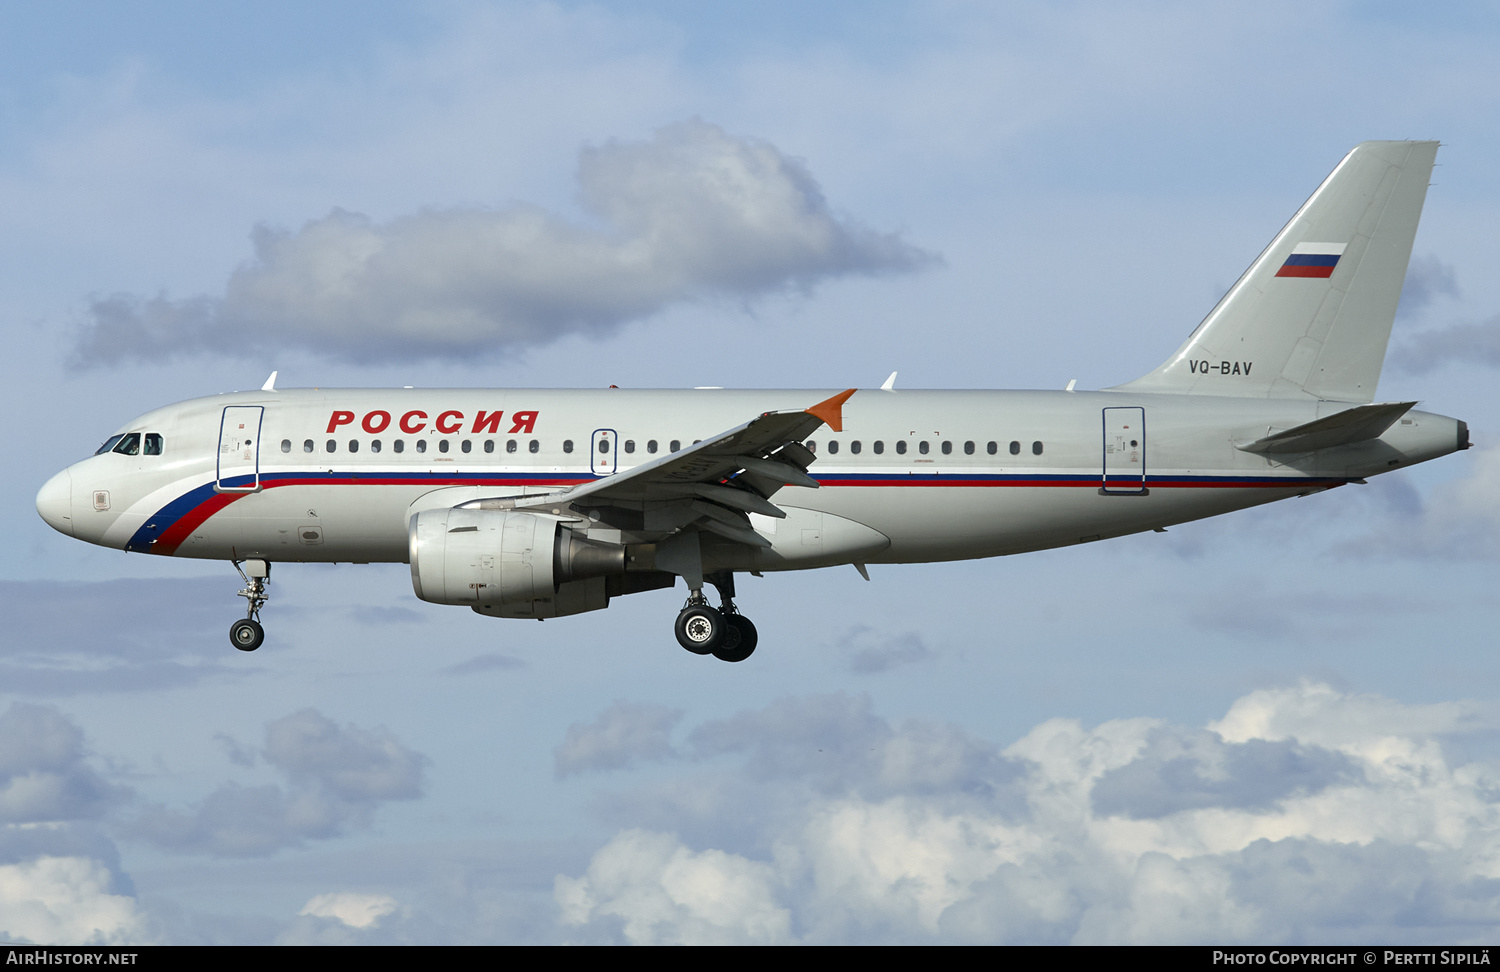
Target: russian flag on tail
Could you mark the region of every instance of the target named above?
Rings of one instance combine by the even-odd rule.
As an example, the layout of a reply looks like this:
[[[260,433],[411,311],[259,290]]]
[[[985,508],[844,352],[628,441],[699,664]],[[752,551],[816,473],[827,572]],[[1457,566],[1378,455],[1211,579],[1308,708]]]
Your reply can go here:
[[[1330,277],[1346,247],[1343,243],[1302,242],[1295,245],[1291,253],[1276,274],[1277,277],[1326,278]]]

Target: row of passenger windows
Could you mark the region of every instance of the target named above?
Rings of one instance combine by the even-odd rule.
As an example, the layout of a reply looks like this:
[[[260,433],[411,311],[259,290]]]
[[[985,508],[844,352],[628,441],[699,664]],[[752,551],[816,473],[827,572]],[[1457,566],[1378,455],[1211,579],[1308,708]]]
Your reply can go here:
[[[940,452],[944,455],[953,454],[954,444],[951,440],[942,440],[939,444]],[[853,440],[848,443],[848,451],[853,454],[861,454],[864,444],[859,440]],[[894,449],[896,454],[903,455],[908,452],[908,444],[906,440],[895,440]],[[826,449],[829,455],[837,454],[841,447],[839,440],[827,440]],[[976,442],[966,440],[961,447],[964,455],[974,455],[976,451]],[[885,450],[885,443],[879,439],[871,442],[871,450],[875,455],[883,454]],[[1022,443],[1016,439],[1009,443],[1008,450],[1011,455],[1019,455],[1022,450]],[[917,452],[925,456],[931,452],[931,444],[924,440],[917,443]],[[1042,455],[1044,450],[1043,441],[1032,441],[1030,448],[1033,455]],[[997,455],[999,451],[999,442],[989,441],[986,445],[986,452],[990,455]],[[817,452],[816,441],[809,441],[805,444],[810,451]]]
[[[520,451],[520,440],[507,439],[503,449],[508,455]],[[898,455],[908,454],[908,442],[902,439],[894,441],[894,452]],[[838,454],[841,447],[839,440],[826,440],[826,452],[831,455]],[[954,441],[943,440],[938,443],[941,454],[950,455],[954,450]],[[865,445],[859,440],[851,440],[847,447],[851,454],[861,454]],[[878,455],[885,454],[885,441],[875,440],[870,445],[871,453]],[[473,451],[473,440],[464,439],[459,442],[459,451],[467,455]],[[917,454],[926,455],[931,452],[931,443],[923,439],[917,443]],[[384,447],[381,439],[373,439],[368,442],[369,452],[380,453]],[[482,451],[488,454],[496,452],[496,440],[488,439],[482,442]],[[965,455],[974,455],[977,447],[975,441],[965,441],[961,448]],[[405,452],[405,440],[397,439],[391,442],[391,450],[397,454]],[[358,453],[361,447],[360,439],[349,439],[346,448],[349,453]],[[540,440],[532,439],[526,443],[526,450],[534,455],[540,451]],[[336,453],[339,447],[337,439],[327,439],[324,446],[326,453]],[[1022,442],[1013,439],[1007,449],[1012,456],[1022,452]],[[428,446],[428,439],[416,439],[414,448],[417,453],[426,453]],[[304,454],[316,452],[315,440],[305,439],[302,446]],[[438,439],[437,452],[447,454],[450,450],[450,440]],[[659,451],[657,440],[646,440],[645,451],[654,455]],[[1039,456],[1043,454],[1043,444],[1040,440],[1031,442],[1031,454]],[[636,441],[623,440],[623,451],[629,454],[636,452]],[[989,441],[986,445],[987,455],[998,455],[999,442]],[[291,439],[282,439],[281,446],[282,453],[291,453],[293,446]],[[574,452],[574,440],[563,440],[562,451],[569,454]],[[600,440],[597,447],[601,454],[608,454],[610,447],[609,440]],[[670,440],[669,452],[680,451],[681,440]],[[816,441],[807,441],[805,446],[815,454],[818,447]],[[155,446],[160,450],[160,436]]]
[[[519,440],[510,439],[505,442],[504,451],[509,454],[517,453],[520,449]],[[466,439],[459,442],[459,451],[466,454],[473,452],[474,442]],[[381,439],[373,439],[368,444],[369,452],[380,453],[384,447]],[[417,453],[426,453],[428,446],[428,439],[416,439],[414,448]],[[483,440],[482,447],[483,453],[494,453],[496,449],[496,440]],[[391,448],[394,453],[404,453],[406,440],[392,440]],[[532,439],[527,442],[526,451],[534,454],[540,451],[540,440]],[[347,443],[347,451],[353,453],[360,452],[361,442],[357,439],[350,439]],[[316,445],[313,439],[306,439],[301,446],[304,453],[316,452]],[[324,446],[326,453],[338,452],[338,440],[327,439]],[[448,453],[451,447],[449,439],[438,439],[437,452]],[[658,441],[649,439],[645,444],[647,453],[654,454],[659,451]],[[625,453],[633,453],[637,450],[635,440],[624,440],[623,445]],[[563,452],[571,454],[575,450],[574,440],[564,440],[562,444]],[[281,452],[288,453],[292,452],[293,444],[288,438],[281,441]],[[601,454],[610,452],[609,440],[601,440],[597,447]],[[680,440],[670,440],[669,452],[679,451],[681,446]]]

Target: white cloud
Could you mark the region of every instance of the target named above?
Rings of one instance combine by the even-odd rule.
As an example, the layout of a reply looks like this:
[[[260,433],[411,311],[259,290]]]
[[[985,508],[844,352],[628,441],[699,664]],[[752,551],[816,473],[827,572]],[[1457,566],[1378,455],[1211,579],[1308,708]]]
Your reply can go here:
[[[764,825],[743,851],[689,847],[676,837],[627,828],[596,854],[583,878],[559,877],[556,894],[566,923],[630,941],[697,941],[729,933],[705,920],[667,876],[669,861],[694,861],[719,873],[738,872],[753,902],[744,914],[770,915],[785,911],[800,941],[1151,942],[1331,941],[1363,936],[1394,941],[1486,941],[1500,930],[1500,766],[1464,757],[1448,743],[1500,727],[1500,712],[1470,702],[1418,706],[1306,684],[1245,695],[1218,722],[1193,730],[1150,719],[1114,720],[1090,729],[1063,718],[1042,723],[994,760],[948,759],[958,770],[892,785],[880,759],[835,776],[807,763],[771,775],[752,744],[743,770],[759,780],[765,805],[744,808]],[[764,725],[784,725],[774,748],[833,743],[828,725],[775,719],[799,708],[785,701],[766,710]],[[845,748],[880,732],[903,735],[869,714],[845,725]],[[956,753],[975,744],[952,732],[945,745]]]
[[[582,150],[579,175],[581,201],[596,223],[577,223],[533,207],[430,209],[383,223],[339,209],[291,234],[258,227],[253,235],[255,258],[233,273],[222,297],[166,298],[119,294],[95,300],[76,352],[80,362],[95,364],[130,358],[157,359],[195,350],[241,354],[253,347],[303,347],[344,359],[365,361],[468,356],[545,343],[568,333],[602,333],[680,301],[723,297],[745,300],[788,289],[806,289],[831,277],[915,270],[935,259],[892,234],[876,233],[832,212],[805,166],[763,141],[731,136],[716,126],[695,120],[660,128],[649,142],[612,142]]]
[[[334,892],[318,895],[309,900],[298,915],[334,919],[351,928],[364,929],[374,926],[384,917],[397,911],[399,906],[397,901],[389,895],[352,892]]]
[[[564,925],[581,925],[601,920],[621,923],[623,936],[630,944],[774,944],[789,940],[790,912],[776,902],[776,873],[771,866],[717,850],[694,853],[669,836],[634,830],[620,833],[595,855],[582,878],[557,877],[556,892]]]
[[[144,916],[131,896],[109,893],[113,875],[98,861],[75,857],[44,857],[22,863],[0,866],[0,940],[47,944],[105,945],[148,942]]]

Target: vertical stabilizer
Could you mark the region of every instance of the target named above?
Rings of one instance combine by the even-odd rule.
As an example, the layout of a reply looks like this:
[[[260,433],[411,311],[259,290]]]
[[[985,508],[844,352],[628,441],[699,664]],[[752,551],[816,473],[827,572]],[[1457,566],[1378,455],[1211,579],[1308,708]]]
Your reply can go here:
[[[1434,161],[1438,142],[1364,142],[1351,151],[1170,359],[1149,374],[1118,388],[1123,390],[1250,397],[1307,398],[1364,403],[1373,401]]]

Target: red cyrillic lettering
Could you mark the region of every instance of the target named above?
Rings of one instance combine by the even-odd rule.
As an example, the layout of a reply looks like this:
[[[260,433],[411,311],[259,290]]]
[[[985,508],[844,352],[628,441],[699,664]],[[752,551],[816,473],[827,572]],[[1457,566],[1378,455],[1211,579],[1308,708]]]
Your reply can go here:
[[[472,431],[476,433],[487,432],[491,434],[498,434],[498,427],[503,414],[503,410],[489,413],[481,409],[477,414]]]
[[[461,411],[452,410],[443,412],[439,415],[434,424],[435,429],[442,433],[448,434],[456,432],[461,429],[463,414]],[[457,418],[457,422],[449,424],[448,421],[450,417]]]
[[[532,434],[538,413],[534,411],[513,412],[513,425],[509,434]]]
[[[383,410],[376,410],[366,414],[362,421],[362,427],[367,433],[376,434],[382,432],[388,427],[391,420],[390,413]]]
[[[351,423],[355,417],[354,413],[350,411],[334,411],[331,416],[327,429],[327,433],[333,433],[337,427]]]
[[[401,417],[399,424],[402,431],[408,434],[414,434],[421,431],[425,428],[425,420],[428,414],[419,410],[414,410],[406,413]],[[412,425],[412,419],[417,419],[422,420]]]

